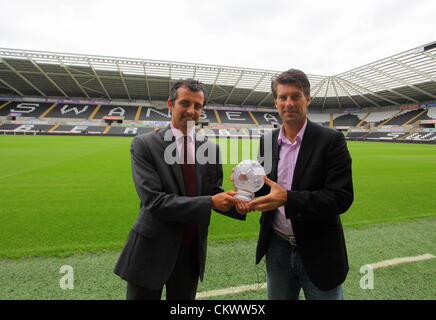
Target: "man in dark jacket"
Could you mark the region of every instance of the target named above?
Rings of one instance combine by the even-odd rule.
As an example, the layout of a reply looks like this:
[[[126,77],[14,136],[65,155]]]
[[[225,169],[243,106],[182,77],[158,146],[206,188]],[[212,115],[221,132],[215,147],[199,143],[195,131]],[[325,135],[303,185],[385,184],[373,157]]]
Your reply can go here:
[[[208,227],[212,209],[239,219],[246,218],[235,213],[225,213],[234,206],[234,191],[224,192],[221,187],[223,174],[219,158],[219,147],[205,137],[195,133],[193,125],[199,118],[207,99],[203,85],[197,81],[189,79],[178,81],[173,85],[168,103],[171,114],[171,124],[164,129],[138,136],[133,141],[131,147],[131,160],[134,183],[141,203],[139,215],[129,234],[128,239],[115,268],[115,273],[128,282],[127,299],[160,299],[164,284],[166,288],[166,297],[171,300],[194,299],[199,278],[203,279],[206,255]],[[204,161],[198,157],[204,157],[211,161]]]
[[[239,200],[235,207],[241,215],[253,210],[262,210],[260,231],[256,255],[256,264],[266,255],[268,295],[269,299],[298,299],[302,287],[307,299],[343,299],[342,285],[348,272],[348,263],[343,231],[339,215],[347,211],[353,201],[353,190],[351,166],[351,160],[343,134],[335,130],[311,122],[307,117],[307,108],[310,103],[310,83],[306,75],[299,70],[291,69],[276,76],[272,82],[272,91],[277,109],[282,120],[281,128],[264,135],[260,141],[259,160],[269,172],[265,180],[266,184],[255,196],[262,196],[246,204]]]

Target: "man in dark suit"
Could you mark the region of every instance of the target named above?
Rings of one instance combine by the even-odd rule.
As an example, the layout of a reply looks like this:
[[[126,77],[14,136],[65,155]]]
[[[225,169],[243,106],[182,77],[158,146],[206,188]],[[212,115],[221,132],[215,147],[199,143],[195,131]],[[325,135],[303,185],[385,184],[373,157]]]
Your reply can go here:
[[[172,87],[168,104],[171,114],[171,124],[164,129],[138,136],[133,141],[131,147],[131,160],[134,183],[141,203],[139,215],[129,234],[127,242],[115,267],[115,273],[128,282],[127,299],[160,299],[165,284],[167,299],[174,300],[194,299],[199,278],[203,279],[205,263],[208,228],[212,209],[239,219],[245,219],[235,212],[226,214],[234,205],[233,191],[223,192],[221,186],[223,174],[219,158],[219,147],[205,137],[195,133],[193,126],[199,118],[207,99],[203,85],[197,81],[190,79],[176,82]]]
[[[343,299],[342,284],[348,272],[348,263],[344,236],[339,214],[346,212],[353,202],[353,191],[351,165],[351,160],[343,134],[333,129],[316,124],[307,119],[307,108],[310,103],[310,83],[306,75],[299,70],[291,69],[276,76],[272,82],[272,90],[276,106],[282,121],[281,128],[264,135],[260,141],[259,160],[269,172],[265,178],[265,186],[255,195],[260,197],[248,203],[237,201],[236,210],[242,214],[255,210],[263,211],[260,220],[261,225],[256,254],[256,264],[266,255],[268,294],[269,299],[298,299],[301,287],[307,299]]]

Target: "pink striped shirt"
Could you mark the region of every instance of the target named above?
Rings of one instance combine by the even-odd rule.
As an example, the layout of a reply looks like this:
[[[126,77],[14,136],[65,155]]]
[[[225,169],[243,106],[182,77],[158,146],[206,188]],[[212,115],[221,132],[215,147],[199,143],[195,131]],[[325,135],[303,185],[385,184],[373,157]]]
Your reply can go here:
[[[291,190],[294,172],[302,140],[307,124],[307,119],[298,133],[294,143],[293,143],[286,138],[283,125],[281,127],[279,135],[277,140],[280,150],[277,175],[278,175],[277,183],[287,190]],[[287,235],[294,235],[290,218],[286,218],[284,206],[278,208],[279,212],[275,215],[273,223],[273,229]]]
[[[190,164],[195,164],[195,129],[190,129],[187,134],[188,137],[187,142],[188,148],[187,163]],[[183,163],[184,155],[183,141],[183,137],[184,135],[182,131],[176,128],[173,124],[174,123],[170,123],[170,126],[173,134],[175,138],[177,147],[177,151],[180,156],[180,160],[179,158],[180,163]]]

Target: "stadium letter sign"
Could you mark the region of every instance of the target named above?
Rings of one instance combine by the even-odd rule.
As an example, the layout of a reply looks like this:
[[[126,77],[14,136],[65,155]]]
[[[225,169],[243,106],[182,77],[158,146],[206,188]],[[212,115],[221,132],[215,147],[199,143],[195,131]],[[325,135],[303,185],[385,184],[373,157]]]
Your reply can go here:
[[[17,109],[11,109],[10,112],[13,113],[30,113],[34,111],[38,106],[39,108],[39,104],[27,103],[20,103],[22,104],[18,104],[15,108]]]
[[[85,112],[88,108],[88,106],[87,105],[83,107],[79,112],[79,109],[76,107],[67,108],[70,106],[68,105],[64,105],[61,109],[61,114],[63,115],[72,111],[74,111],[75,114],[78,115],[81,113]]]

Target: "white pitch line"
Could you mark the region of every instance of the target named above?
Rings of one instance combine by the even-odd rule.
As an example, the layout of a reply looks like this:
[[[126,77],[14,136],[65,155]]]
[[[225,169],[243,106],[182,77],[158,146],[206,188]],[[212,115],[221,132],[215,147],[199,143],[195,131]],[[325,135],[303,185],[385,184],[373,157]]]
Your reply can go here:
[[[386,267],[400,264],[413,262],[427,260],[435,258],[435,256],[431,254],[423,254],[423,255],[412,257],[395,258],[395,259],[386,260],[379,262],[366,265],[374,269]]]
[[[266,283],[256,283],[258,284],[247,285],[235,287],[231,287],[223,289],[208,291],[197,293],[196,298],[204,298],[218,296],[232,294],[249,291],[253,291],[258,290],[264,288],[266,288]]]
[[[249,291],[255,291],[261,289],[266,288],[266,282],[264,283],[260,283],[249,285],[245,285],[236,287],[232,287],[221,289],[202,292],[197,293],[196,298],[197,299],[233,294]],[[435,258],[435,256],[431,254],[424,254],[419,256],[398,258],[386,260],[371,264],[366,265],[374,269],[392,266],[405,263],[409,263],[419,261],[429,260]]]

